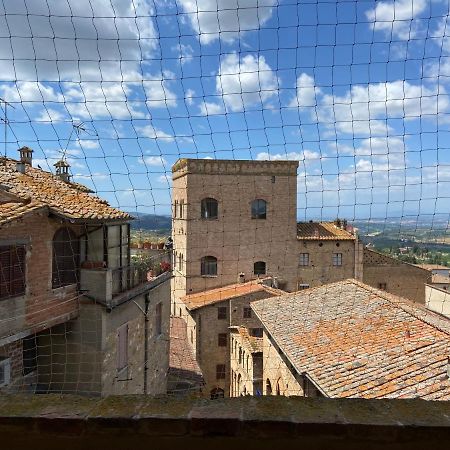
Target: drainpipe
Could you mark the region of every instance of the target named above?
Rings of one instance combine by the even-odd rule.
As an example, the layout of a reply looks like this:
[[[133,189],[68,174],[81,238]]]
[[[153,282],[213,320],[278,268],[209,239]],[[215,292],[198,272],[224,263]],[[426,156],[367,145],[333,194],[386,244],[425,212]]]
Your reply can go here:
[[[144,325],[144,377],[144,381],[143,385],[144,395],[147,395],[148,388],[147,384],[148,366],[148,347],[149,325],[149,303],[150,305],[149,292],[145,296],[145,302]]]

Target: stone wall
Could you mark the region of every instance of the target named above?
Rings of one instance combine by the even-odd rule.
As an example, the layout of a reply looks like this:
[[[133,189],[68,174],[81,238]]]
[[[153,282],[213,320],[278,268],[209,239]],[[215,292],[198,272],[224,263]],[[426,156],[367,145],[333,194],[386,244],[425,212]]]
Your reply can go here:
[[[297,245],[298,251],[298,255],[296,260],[298,268],[297,271],[297,285],[302,284],[309,285],[309,287],[314,287],[355,277],[355,240],[299,240]],[[302,253],[309,253],[309,266],[299,266],[299,255]],[[333,266],[332,257],[334,253],[342,253],[342,266]]]
[[[267,274],[277,276],[284,280],[286,289],[296,290],[295,284],[297,267],[296,244],[296,215],[297,185],[296,172],[297,162],[253,162],[243,161],[235,163],[225,161],[212,164],[202,161],[190,161],[174,167],[173,201],[185,205],[182,218],[178,207],[178,214],[173,220],[173,235],[175,252],[182,254],[185,262],[180,272],[175,271],[174,290],[175,297],[206,290],[235,283],[239,273],[243,272],[248,280],[253,278],[253,264],[257,261],[265,261]],[[215,198],[219,204],[218,218],[209,220],[201,219],[201,200],[208,197]],[[200,276],[200,261],[203,256],[215,256],[218,260],[218,276]],[[267,219],[251,219],[251,202],[256,199],[267,200]]]
[[[263,391],[264,395],[304,396],[302,381],[298,376],[294,376],[292,371],[289,368],[290,363],[286,359],[283,354],[269,336],[264,331],[263,342]]]
[[[416,266],[395,259],[366,248],[365,247],[363,259],[363,283],[367,284],[373,287],[385,289],[387,292],[404,297],[416,302],[425,304],[425,284],[431,282],[431,272]]]

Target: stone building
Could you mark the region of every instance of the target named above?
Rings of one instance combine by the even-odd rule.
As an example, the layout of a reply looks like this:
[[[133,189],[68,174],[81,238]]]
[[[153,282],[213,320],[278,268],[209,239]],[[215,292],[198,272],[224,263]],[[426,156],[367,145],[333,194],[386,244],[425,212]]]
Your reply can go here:
[[[264,327],[263,362],[264,394],[367,398],[421,398],[429,400],[450,400],[449,364],[450,340],[450,319],[429,310],[425,306],[350,279],[307,290],[253,302],[250,306]]]
[[[204,378],[204,393],[212,398],[229,396],[231,384],[230,340],[230,327],[242,326],[247,328],[250,335],[255,336],[262,336],[261,324],[251,311],[250,302],[284,293],[267,285],[272,280],[266,279],[236,284],[192,294],[182,297],[177,308],[181,318],[187,323],[188,341],[194,352]]]
[[[0,158],[0,389],[10,391],[19,390],[105,394],[114,393],[165,393],[168,364],[168,344],[170,301],[170,272],[148,281],[146,268],[132,264],[129,249],[129,223],[132,218],[126,213],[111,207],[104,200],[92,195],[88,188],[70,180],[69,167],[65,161],[57,162],[55,175],[32,166],[32,149],[20,148],[20,161]]]
[[[368,248],[364,248],[363,255],[363,276],[362,281],[366,284],[393,294],[402,296],[419,303],[425,304],[425,285],[433,280],[431,272],[424,268],[401,261]]]

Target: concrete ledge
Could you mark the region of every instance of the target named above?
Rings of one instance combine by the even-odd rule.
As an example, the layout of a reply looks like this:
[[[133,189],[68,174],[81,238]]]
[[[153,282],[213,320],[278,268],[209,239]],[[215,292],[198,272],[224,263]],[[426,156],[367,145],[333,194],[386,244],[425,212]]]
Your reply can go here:
[[[420,449],[429,448],[435,445],[444,448],[450,443],[450,402],[429,402],[421,400],[377,400],[268,397],[213,400],[154,398],[139,396],[110,397],[103,399],[61,395],[8,395],[0,397],[0,433],[3,448],[34,449],[80,449],[95,448],[122,449],[131,448],[135,450],[146,448],[162,449],[185,448],[195,445],[197,449],[209,448],[220,449],[235,445],[244,445],[248,448],[269,449],[283,445],[315,449]]]

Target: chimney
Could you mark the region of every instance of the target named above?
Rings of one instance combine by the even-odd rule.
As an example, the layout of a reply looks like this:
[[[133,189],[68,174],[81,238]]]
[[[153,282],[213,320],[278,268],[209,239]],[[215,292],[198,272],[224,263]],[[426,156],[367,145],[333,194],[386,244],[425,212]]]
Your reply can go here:
[[[56,169],[56,176],[60,178],[62,180],[66,182],[70,182],[71,176],[69,172],[70,165],[63,159],[62,159],[53,164]]]
[[[32,155],[33,151],[31,148],[27,147],[23,147],[18,150],[19,152],[20,158],[18,162],[16,164],[16,168],[17,172],[24,173],[26,172],[26,166],[27,164],[31,166],[32,164]]]

